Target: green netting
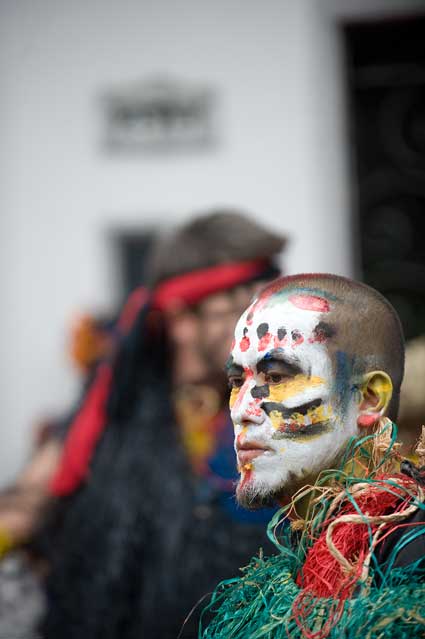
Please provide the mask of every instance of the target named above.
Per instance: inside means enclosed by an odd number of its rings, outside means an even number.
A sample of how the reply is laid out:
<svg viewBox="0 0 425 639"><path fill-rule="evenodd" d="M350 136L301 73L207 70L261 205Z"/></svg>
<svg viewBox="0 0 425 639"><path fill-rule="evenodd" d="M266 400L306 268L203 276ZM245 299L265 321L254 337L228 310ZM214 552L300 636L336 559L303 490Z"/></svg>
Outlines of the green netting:
<svg viewBox="0 0 425 639"><path fill-rule="evenodd" d="M344 602L343 612L334 625L329 623L335 613L336 601L329 599L313 599L305 617L304 628L299 628L294 617L293 604L300 591L294 580L291 557L282 555L265 559L255 558L245 570L242 577L220 584L208 609L215 612L215 617L204 632L200 629L199 636L205 639L279 639L321 636L324 630L329 638L396 639L413 639L425 636L425 586L418 571L404 569L395 571L390 584L380 588L372 586L364 596L360 595Z"/></svg>

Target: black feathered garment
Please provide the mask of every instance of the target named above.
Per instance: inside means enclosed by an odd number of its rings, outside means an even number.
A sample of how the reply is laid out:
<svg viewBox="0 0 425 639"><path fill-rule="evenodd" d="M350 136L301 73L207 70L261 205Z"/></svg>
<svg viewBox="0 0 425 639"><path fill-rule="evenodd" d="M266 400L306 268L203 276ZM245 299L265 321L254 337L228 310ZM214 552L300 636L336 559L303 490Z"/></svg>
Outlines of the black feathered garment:
<svg viewBox="0 0 425 639"><path fill-rule="evenodd" d="M261 547L267 546L264 524L255 525L232 521L213 498L205 508L199 509L196 484L180 440L171 402L170 359L164 331L156 322L154 332L146 330L148 309L144 309L120 350L114 366L114 380L108 408L108 421L95 455L87 482L76 494L60 501L55 507L49 531L51 572L47 583L48 609L41 631L44 639L170 639L178 636L185 618L193 606L221 580L235 575ZM197 617L207 600L203 600L181 632L181 637L197 637Z"/></svg>

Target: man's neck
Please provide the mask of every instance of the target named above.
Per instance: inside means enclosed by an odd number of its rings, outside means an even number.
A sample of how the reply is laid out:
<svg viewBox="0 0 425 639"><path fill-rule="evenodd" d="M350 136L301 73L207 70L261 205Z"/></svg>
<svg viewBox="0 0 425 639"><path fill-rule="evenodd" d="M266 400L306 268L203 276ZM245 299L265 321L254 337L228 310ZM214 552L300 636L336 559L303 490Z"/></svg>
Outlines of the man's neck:
<svg viewBox="0 0 425 639"><path fill-rule="evenodd" d="M309 516L309 512L313 499L319 495L319 490L315 490L314 486L316 483L317 477L310 477L297 487L290 491L292 492L283 493L278 497L277 501L280 507L288 508L287 512L287 516L291 521L302 520L307 520Z"/></svg>
<svg viewBox="0 0 425 639"><path fill-rule="evenodd" d="M355 449L355 454L345 461L342 457L335 461L333 468L338 469L333 474L331 468L315 477L306 479L299 488L288 493L280 495L277 501L280 507L289 507L287 515L291 521L302 520L308 520L314 500L323 493L323 489L329 488L336 477L343 482L345 478L351 477L360 480L368 478L376 470L384 455L387 442L383 443L382 451L377 448L377 440L373 438L366 441ZM398 463L394 455L388 454L388 460L382 468L384 472L396 472ZM394 447L398 447L399 443L395 443ZM323 480L319 479L322 475Z"/></svg>

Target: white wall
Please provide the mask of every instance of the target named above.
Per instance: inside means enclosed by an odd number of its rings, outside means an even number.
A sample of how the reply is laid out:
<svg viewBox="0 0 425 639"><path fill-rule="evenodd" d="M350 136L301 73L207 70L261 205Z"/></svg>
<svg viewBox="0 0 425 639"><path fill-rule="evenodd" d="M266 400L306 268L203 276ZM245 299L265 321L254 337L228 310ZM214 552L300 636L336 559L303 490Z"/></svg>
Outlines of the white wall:
<svg viewBox="0 0 425 639"><path fill-rule="evenodd" d="M61 411L74 397L76 381L64 354L64 328L77 308L109 308L113 295L107 258L106 231L112 225L140 223L162 213L163 221L184 219L189 213L216 204L229 204L249 209L293 238L286 262L287 270L324 270L348 274L352 273L344 121L342 61L334 18L352 11L352 2L317 0L210 1L130 0L0 0L0 212L0 257L3 310L0 319L1 365L0 444L0 483L12 476L27 454L30 427L36 417L49 411ZM143 79L158 71L217 88L221 103L221 144L214 152L165 157L103 155L100 148L100 94L109 88ZM371 1L355 3L357 13L404 7L406 2Z"/></svg>

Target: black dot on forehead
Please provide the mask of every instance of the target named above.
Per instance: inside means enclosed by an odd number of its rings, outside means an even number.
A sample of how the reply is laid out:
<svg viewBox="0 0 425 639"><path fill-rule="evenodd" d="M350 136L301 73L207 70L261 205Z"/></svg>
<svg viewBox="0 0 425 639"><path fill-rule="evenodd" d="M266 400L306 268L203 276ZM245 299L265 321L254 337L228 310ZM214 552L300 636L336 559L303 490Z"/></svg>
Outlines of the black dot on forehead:
<svg viewBox="0 0 425 639"><path fill-rule="evenodd" d="M283 340L287 333L286 329L282 327L278 329L277 334L279 340Z"/></svg>
<svg viewBox="0 0 425 639"><path fill-rule="evenodd" d="M335 336L337 332L336 328L325 322L319 322L314 329L313 333L317 335L321 335L327 338L331 338Z"/></svg>
<svg viewBox="0 0 425 639"><path fill-rule="evenodd" d="M268 332L269 327L268 323L261 323L257 328L257 334L260 339Z"/></svg>

